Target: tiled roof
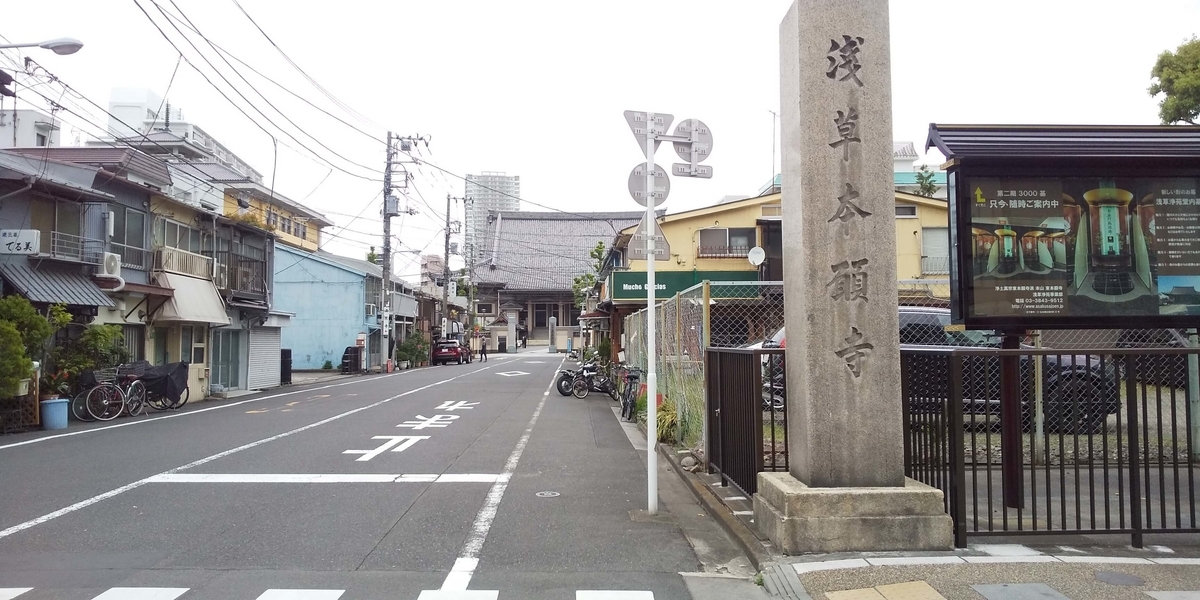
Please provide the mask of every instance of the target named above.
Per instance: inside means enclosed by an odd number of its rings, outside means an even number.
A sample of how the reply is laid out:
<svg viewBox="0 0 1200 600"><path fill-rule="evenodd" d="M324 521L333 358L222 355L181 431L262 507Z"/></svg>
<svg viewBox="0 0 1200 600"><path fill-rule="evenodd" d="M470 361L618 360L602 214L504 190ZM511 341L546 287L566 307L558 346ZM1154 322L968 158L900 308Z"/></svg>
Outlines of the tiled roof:
<svg viewBox="0 0 1200 600"><path fill-rule="evenodd" d="M0 263L0 274L26 298L35 303L59 303L78 306L99 306L110 307L114 305L107 295L92 281L77 269L66 269L49 266L33 269L26 264L14 263Z"/></svg>
<svg viewBox="0 0 1200 600"><path fill-rule="evenodd" d="M644 212L611 212L577 213L501 211L493 214L480 241L484 255L475 268L475 275L480 285L502 286L509 290L570 291L575 277L591 271L593 261L588 253L600 242L609 245L620 230L638 223Z"/></svg>
<svg viewBox="0 0 1200 600"><path fill-rule="evenodd" d="M160 183L171 184L171 177L165 162L160 159L152 157L140 151L130 148L96 147L58 147L54 148L15 148L7 151L28 155L32 155L58 161L102 167L109 171L126 171Z"/></svg>

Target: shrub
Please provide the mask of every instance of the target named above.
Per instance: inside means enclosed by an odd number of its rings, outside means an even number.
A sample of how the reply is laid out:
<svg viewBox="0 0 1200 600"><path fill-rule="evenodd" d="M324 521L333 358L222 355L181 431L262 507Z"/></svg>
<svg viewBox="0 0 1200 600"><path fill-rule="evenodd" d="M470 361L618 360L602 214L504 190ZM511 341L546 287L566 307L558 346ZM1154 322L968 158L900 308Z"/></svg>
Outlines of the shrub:
<svg viewBox="0 0 1200 600"><path fill-rule="evenodd" d="M32 361L25 355L22 337L15 325L6 321L0 321L0 398L6 398L14 396L21 380L29 378L33 371Z"/></svg>
<svg viewBox="0 0 1200 600"><path fill-rule="evenodd" d="M397 360L406 360L410 362L417 363L428 359L430 347L429 343L420 335L413 334L406 338L402 343L397 346L396 352Z"/></svg>
<svg viewBox="0 0 1200 600"><path fill-rule="evenodd" d="M664 443L674 443L677 431L678 415L675 403L668 398L664 398L662 402L658 407L656 416L657 420L657 428L656 433L658 441Z"/></svg>
<svg viewBox="0 0 1200 600"><path fill-rule="evenodd" d="M48 319L39 313L26 298L15 295L10 295L0 299L0 321L7 321L13 325L21 338L24 349L22 353L29 358L39 358L43 355L45 341L54 334L55 328Z"/></svg>
<svg viewBox="0 0 1200 600"><path fill-rule="evenodd" d="M128 360L128 354L123 345L123 335L120 327L116 325L91 325L85 329L78 338L65 341L56 348L53 353L55 363L58 369L76 375L84 371L112 368Z"/></svg>
<svg viewBox="0 0 1200 600"><path fill-rule="evenodd" d="M330 370L334 368L332 363L330 360L326 360L323 365L321 369Z"/></svg>
<svg viewBox="0 0 1200 600"><path fill-rule="evenodd" d="M599 358L604 361L611 361L611 342L609 338L605 337L600 342L597 349Z"/></svg>
<svg viewBox="0 0 1200 600"><path fill-rule="evenodd" d="M60 370L55 372L47 372L39 379L39 393L42 395L63 395L68 393L70 387L69 372Z"/></svg>

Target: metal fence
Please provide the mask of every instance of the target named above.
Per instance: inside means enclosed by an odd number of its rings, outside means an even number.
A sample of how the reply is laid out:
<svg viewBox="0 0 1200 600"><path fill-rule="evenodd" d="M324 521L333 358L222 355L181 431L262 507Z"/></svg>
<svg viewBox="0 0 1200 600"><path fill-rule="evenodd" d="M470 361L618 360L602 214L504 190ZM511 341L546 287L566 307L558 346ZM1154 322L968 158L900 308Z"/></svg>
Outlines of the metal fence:
<svg viewBox="0 0 1200 600"><path fill-rule="evenodd" d="M1063 355L1059 350L958 349L953 351L903 348L901 363L906 475L943 490L949 515L954 519L957 545L964 546L968 535L1128 534L1136 547L1141 547L1145 533L1197 533L1196 481L1200 478L1200 430L1196 430L1200 412L1187 366L1200 350L1133 349L1129 350L1086 349ZM1014 396L1008 401L999 375L1008 362Z"/></svg>
<svg viewBox="0 0 1200 600"><path fill-rule="evenodd" d="M748 347L760 345L784 326L782 282L712 282L704 281L655 305L657 350L656 368L660 394L677 413L676 442L702 456L704 450L705 391L704 350L708 347ZM624 360L631 365L646 369L646 308L627 317L625 324Z"/></svg>
<svg viewBox="0 0 1200 600"><path fill-rule="evenodd" d="M710 348L706 352L706 369L705 386L708 400L707 449L705 460L708 470L719 474L723 485L733 484L747 497L757 492L757 473L764 471L788 471L786 385L783 349Z"/></svg>

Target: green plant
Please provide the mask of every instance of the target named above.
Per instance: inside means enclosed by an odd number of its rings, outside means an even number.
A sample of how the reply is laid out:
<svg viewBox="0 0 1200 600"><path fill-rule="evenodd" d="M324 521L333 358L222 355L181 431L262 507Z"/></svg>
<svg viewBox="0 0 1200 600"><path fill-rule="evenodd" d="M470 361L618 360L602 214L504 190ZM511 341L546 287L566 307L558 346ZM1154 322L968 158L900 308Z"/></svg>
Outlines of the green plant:
<svg viewBox="0 0 1200 600"><path fill-rule="evenodd" d="M0 321L0 398L8 398L15 395L21 380L28 378L33 374L33 368L32 361L24 354L22 337L15 325L6 321Z"/></svg>
<svg viewBox="0 0 1200 600"><path fill-rule="evenodd" d="M90 325L78 337L61 343L53 352L54 362L58 369L76 375L84 371L111 368L128 361L128 353L123 346L123 335L120 327L116 325Z"/></svg>
<svg viewBox="0 0 1200 600"><path fill-rule="evenodd" d="M430 345L421 335L414 334L406 338L402 343L397 346L396 352L397 360L405 360L415 363L426 360L429 355Z"/></svg>
<svg viewBox="0 0 1200 600"><path fill-rule="evenodd" d="M658 407L656 416L657 422L656 436L658 441L662 443L674 443L676 437L678 421L678 414L675 402L665 397Z"/></svg>
<svg viewBox="0 0 1200 600"><path fill-rule="evenodd" d="M607 361L611 359L611 343L610 338L606 337L599 342L597 351L600 359Z"/></svg>
<svg viewBox="0 0 1200 600"><path fill-rule="evenodd" d="M22 340L24 348L23 354L30 358L41 358L44 353L45 341L54 334L56 328L49 319L39 313L28 300L15 294L0 298L0 321L10 322L16 329ZM53 309L50 313L58 315Z"/></svg>
<svg viewBox="0 0 1200 600"><path fill-rule="evenodd" d="M333 365L331 361L330 360L326 360L321 368L325 370L329 370L333 369Z"/></svg>
<svg viewBox="0 0 1200 600"><path fill-rule="evenodd" d="M63 395L68 393L70 388L70 381L69 372L62 370L51 372L46 372L39 380L39 391L41 395Z"/></svg>
<svg viewBox="0 0 1200 600"><path fill-rule="evenodd" d="M916 193L918 195L932 198L936 194L938 187L935 181L936 173L929 169L928 165L922 165L916 173L916 181L919 188Z"/></svg>
<svg viewBox="0 0 1200 600"><path fill-rule="evenodd" d="M1165 51L1159 55L1150 74L1157 80L1147 90L1151 96L1164 95L1159 105L1159 116L1163 124L1183 123L1196 124L1200 117L1200 39L1194 37L1179 46L1175 52Z"/></svg>

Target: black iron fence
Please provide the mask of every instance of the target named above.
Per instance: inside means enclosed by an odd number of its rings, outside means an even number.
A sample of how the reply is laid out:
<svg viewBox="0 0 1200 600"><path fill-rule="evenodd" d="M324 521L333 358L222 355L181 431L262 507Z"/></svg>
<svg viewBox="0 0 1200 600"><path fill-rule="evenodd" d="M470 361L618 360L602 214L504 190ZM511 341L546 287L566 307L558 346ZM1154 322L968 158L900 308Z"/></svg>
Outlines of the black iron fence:
<svg viewBox="0 0 1200 600"><path fill-rule="evenodd" d="M707 433L704 456L709 472L719 473L723 485L733 484L749 497L756 492L757 473L763 471L784 471L788 470L786 391L783 349L754 349L709 347L705 354Z"/></svg>
<svg viewBox="0 0 1200 600"><path fill-rule="evenodd" d="M1200 456L1200 403L1194 399L1197 349L1042 350L981 348L946 350L901 350L905 467L908 476L944 491L947 510L955 522L956 544L965 547L967 535L1127 534L1138 548L1146 533L1200 532L1196 503Z"/></svg>

